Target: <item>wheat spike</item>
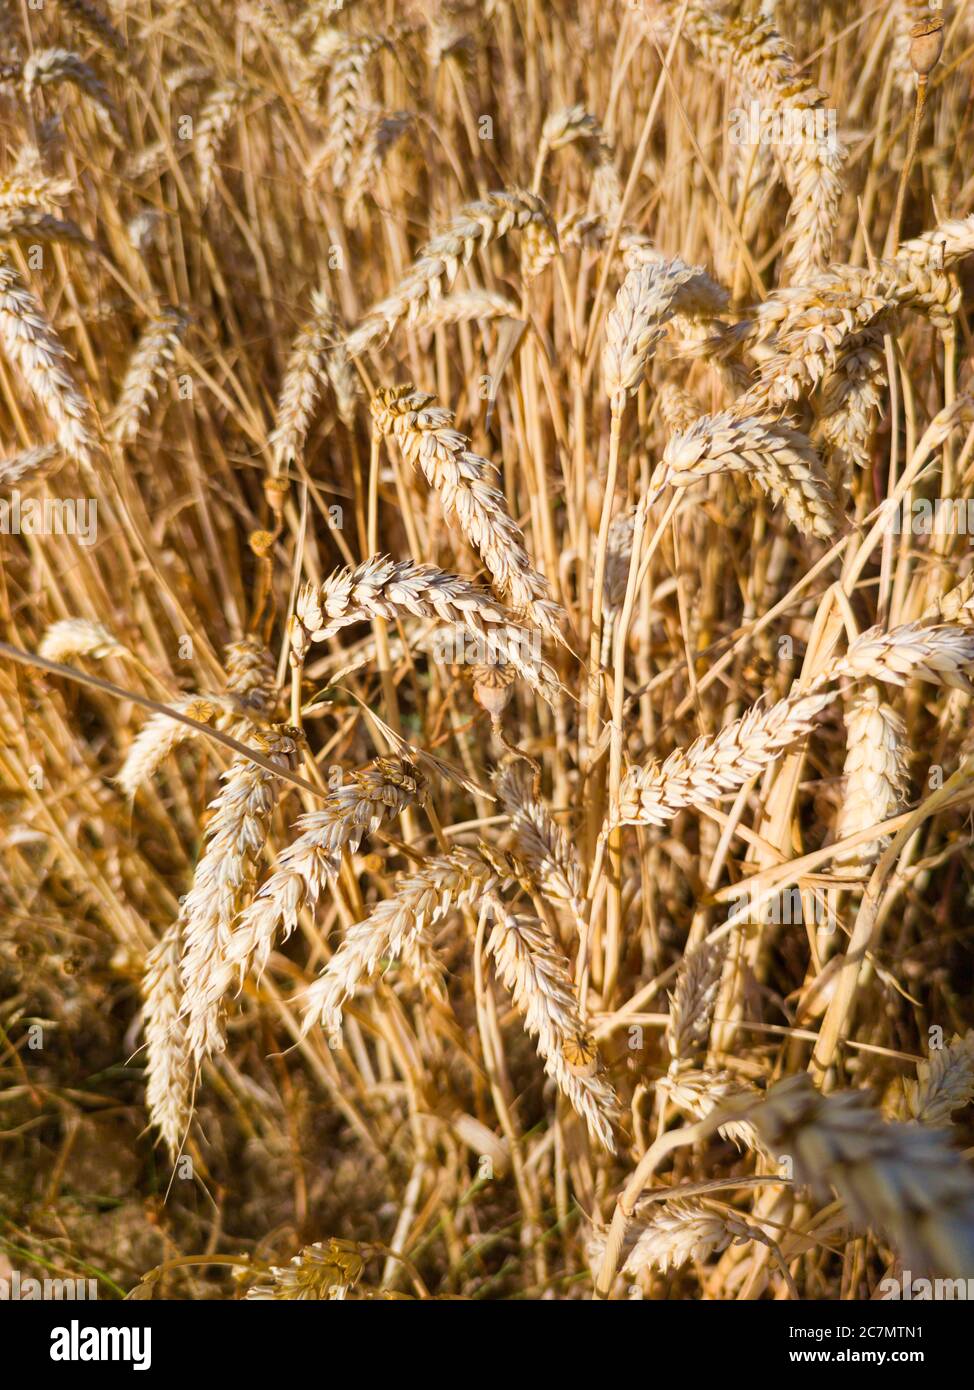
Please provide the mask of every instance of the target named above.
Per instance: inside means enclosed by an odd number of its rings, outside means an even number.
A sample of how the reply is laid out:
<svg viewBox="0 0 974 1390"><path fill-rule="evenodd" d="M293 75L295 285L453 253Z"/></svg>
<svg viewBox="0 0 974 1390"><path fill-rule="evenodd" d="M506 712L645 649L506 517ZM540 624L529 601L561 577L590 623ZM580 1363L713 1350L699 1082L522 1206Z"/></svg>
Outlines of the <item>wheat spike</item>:
<svg viewBox="0 0 974 1390"><path fill-rule="evenodd" d="M102 623L84 619L63 619L51 624L46 630L38 649L39 655L47 659L61 662L77 656L86 656L99 660L114 655L128 655L127 650Z"/></svg>
<svg viewBox="0 0 974 1390"><path fill-rule="evenodd" d="M869 684L857 692L846 713L847 751L844 769L845 790L835 830L836 838L841 840L883 822L895 815L902 803L908 780L905 746L906 730L903 721L890 706L884 703L876 686ZM851 865L858 874L877 858L889 839L881 839L836 855L838 865Z"/></svg>
<svg viewBox="0 0 974 1390"><path fill-rule="evenodd" d="M181 922L173 923L147 957L143 981L143 1018L146 1043L146 1105L151 1122L157 1129L171 1156L175 1157L184 1141L191 1116L191 1101L193 1078L185 1021L180 1015L181 987L179 964L181 948Z"/></svg>
<svg viewBox="0 0 974 1390"><path fill-rule="evenodd" d="M713 737L701 737L687 749L676 749L664 762L630 769L623 780L616 824L663 825L682 809L717 801L723 794L744 784L808 734L818 713L834 698L834 692L792 695L767 707L756 705Z"/></svg>
<svg viewBox="0 0 974 1390"><path fill-rule="evenodd" d="M415 871L398 876L392 896L377 904L368 918L352 926L326 967L304 995L304 1032L318 1025L333 1035L341 1027L342 1007L376 971L379 960L394 961L450 911L473 906L496 877L492 866L481 854L460 848L445 856L431 858Z"/></svg>
<svg viewBox="0 0 974 1390"><path fill-rule="evenodd" d="M804 435L784 425L753 418L736 418L730 411L713 416L701 416L685 432L674 436L667 445L653 485L690 486L696 479L724 471L745 473L776 501L780 502L787 516L800 531L827 539L835 533L838 509L812 443Z"/></svg>
<svg viewBox="0 0 974 1390"><path fill-rule="evenodd" d="M206 829L206 844L195 871L191 889L184 900L182 914L184 924L181 972L188 1041L195 1064L223 1047L223 1037L211 982L223 978L223 963L234 921L251 896L256 879L257 861L263 849L277 797L278 777L240 755L223 776L223 788L210 806L211 816ZM282 728L251 732L252 746L285 770L292 765L297 747L293 731Z"/></svg>
<svg viewBox="0 0 974 1390"><path fill-rule="evenodd" d="M500 596L511 605L516 614L557 639L562 611L550 599L547 580L531 566L520 529L511 517L503 494L492 484L498 474L493 464L471 451L469 439L454 428L454 413L434 404L435 399L409 385L377 392L370 405L376 428L383 434L393 433L407 462L419 468L440 497L446 514L456 516L464 535L482 556Z"/></svg>
<svg viewBox="0 0 974 1390"><path fill-rule="evenodd" d="M968 1105L974 1097L974 1030L968 1030L964 1037L955 1034L948 1045L931 1050L928 1059L917 1063L917 1080L906 1084L909 1109L913 1118L922 1124L941 1127L950 1127L954 1112Z"/></svg>
<svg viewBox="0 0 974 1390"><path fill-rule="evenodd" d="M357 357L388 338L398 323L404 319L411 324L423 312L429 309L454 282L461 267L467 264L477 250L485 247L514 228L522 229L531 222L541 222L555 232L547 207L537 195L516 189L490 193L481 201L465 205L442 233L422 247L412 268L387 298L374 305L345 342L349 357Z"/></svg>
<svg viewBox="0 0 974 1390"><path fill-rule="evenodd" d="M124 378L112 428L113 437L120 443L131 444L137 438L145 416L149 413L152 401L158 397L157 381L165 378L188 324L185 314L177 308L165 307L145 328L133 352Z"/></svg>
<svg viewBox="0 0 974 1390"><path fill-rule="evenodd" d="M558 676L535 653L530 630L518 627L484 591L457 576L432 567L376 556L357 567L338 571L320 586L306 585L299 594L290 628L293 661L302 661L311 642L325 641L347 625L377 616L391 620L401 613L438 618L444 623L463 626L485 650L486 664L493 660L507 662L548 702L554 700Z"/></svg>
<svg viewBox="0 0 974 1390"><path fill-rule="evenodd" d="M610 1084L597 1073L597 1053L590 1064L577 1065L571 1060L581 1041L585 1055L593 1050L575 1000L568 962L536 918L510 911L495 891L485 890L482 900L492 922L486 943L500 977L524 1017L526 1029L534 1036L547 1073L551 1076L576 1113L584 1119L592 1136L610 1153L616 1152L612 1126L618 1114L618 1101Z"/></svg>
<svg viewBox="0 0 974 1390"><path fill-rule="evenodd" d="M26 287L14 266L0 255L0 334L7 356L20 372L52 422L61 448L69 457L90 468L96 445L88 426L89 408L65 368L67 353L45 317L41 307Z"/></svg>
<svg viewBox="0 0 974 1390"><path fill-rule="evenodd" d="M824 1198L832 1187L847 1206L854 1221L887 1233L909 1268L963 1279L974 1266L974 1175L968 1165L937 1130L912 1124L884 1123L863 1094L850 1091L821 1096L806 1075L784 1079L769 1090L763 1102L749 1113L749 1120L773 1154L788 1154L797 1180Z"/></svg>

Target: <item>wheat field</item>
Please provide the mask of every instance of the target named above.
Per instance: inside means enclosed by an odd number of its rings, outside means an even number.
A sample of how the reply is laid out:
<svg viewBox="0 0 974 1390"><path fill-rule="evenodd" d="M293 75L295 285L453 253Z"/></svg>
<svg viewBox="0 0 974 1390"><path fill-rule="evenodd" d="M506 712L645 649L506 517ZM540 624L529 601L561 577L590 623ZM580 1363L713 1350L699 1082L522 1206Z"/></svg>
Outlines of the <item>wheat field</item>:
<svg viewBox="0 0 974 1390"><path fill-rule="evenodd" d="M751 0L306 0L5 0L0 17L0 1277L95 1279L99 1297L175 1299L868 1300L912 1277L974 1279L974 369L969 312L974 299L974 2Z"/></svg>

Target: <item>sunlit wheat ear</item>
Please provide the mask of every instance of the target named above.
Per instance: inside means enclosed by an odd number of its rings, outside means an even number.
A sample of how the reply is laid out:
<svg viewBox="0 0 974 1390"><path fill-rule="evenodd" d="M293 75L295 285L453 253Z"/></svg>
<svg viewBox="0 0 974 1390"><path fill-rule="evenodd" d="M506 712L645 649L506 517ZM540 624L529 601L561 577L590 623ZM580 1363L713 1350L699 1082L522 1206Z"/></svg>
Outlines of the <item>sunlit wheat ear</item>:
<svg viewBox="0 0 974 1390"><path fill-rule="evenodd" d="M328 81L326 105L327 134L321 153L322 166L328 169L333 189L344 189L351 168L362 141L371 100L367 76L368 67L372 58L388 42L382 35L353 37L335 54Z"/></svg>
<svg viewBox="0 0 974 1390"><path fill-rule="evenodd" d="M456 291L439 299L416 317L415 327L443 327L461 323L507 317L519 318L520 308L513 300L498 292L484 289L469 289Z"/></svg>
<svg viewBox="0 0 974 1390"><path fill-rule="evenodd" d="M804 533L829 538L837 527L837 510L830 486L811 441L797 431L767 420L737 418L728 411L715 416L703 416L668 442L652 486L691 486L697 479L725 471L745 474L780 505L794 525Z"/></svg>
<svg viewBox="0 0 974 1390"><path fill-rule="evenodd" d="M842 478L849 484L851 467L866 468L869 463L869 441L879 419L883 388L886 384L883 336L876 328L849 338L839 353L833 370L822 383L820 430Z"/></svg>
<svg viewBox="0 0 974 1390"><path fill-rule="evenodd" d="M517 853L532 873L543 896L555 905L570 910L577 924L582 920L584 911L582 874L575 846L570 836L554 819L548 808L534 793L529 772L523 763L512 759L495 777L495 786L510 820Z"/></svg>
<svg viewBox="0 0 974 1390"><path fill-rule="evenodd" d="M210 201L213 193L221 151L234 121L254 94L246 84L233 80L224 81L208 95L199 115L194 142L194 151L198 172L200 205L205 208Z"/></svg>
<svg viewBox="0 0 974 1390"><path fill-rule="evenodd" d="M322 809L303 815L293 828L300 833L280 855L277 867L238 919L223 958L224 971L212 975L213 994L219 999L237 977L241 981L247 972L262 973L279 930L286 937L295 929L300 911L314 908L329 882L338 876L344 850L354 854L364 837L375 832L384 821L395 819L407 806L425 801L427 783L413 763L399 757L381 757L372 764L349 775L347 781L333 791Z"/></svg>
<svg viewBox="0 0 974 1390"><path fill-rule="evenodd" d="M143 981L143 1019L146 1042L146 1105L151 1122L158 1131L171 1156L175 1157L185 1139L191 1115L193 1073L187 1039L185 1021L180 1015L182 991L179 964L181 945L181 929L179 921L173 923L147 957Z"/></svg>
<svg viewBox="0 0 974 1390"><path fill-rule="evenodd" d="M364 1260L357 1245L350 1241L333 1238L303 1247L286 1266L269 1268L269 1280L250 1288L246 1295L247 1300L318 1301L341 1301L358 1282L364 1269Z"/></svg>
<svg viewBox="0 0 974 1390"><path fill-rule="evenodd" d="M948 1045L932 1049L927 1059L917 1063L917 1080L905 1082L909 1111L912 1117L923 1124L940 1127L950 1127L955 1112L969 1105L974 1098L974 1030L969 1030L963 1038L956 1034Z"/></svg>
<svg viewBox="0 0 974 1390"><path fill-rule="evenodd" d="M89 468L97 445L89 428L90 412L87 402L78 390L66 369L67 352L45 317L40 305L24 284L16 268L0 252L0 337L7 357L21 374L54 426L58 442L66 455Z"/></svg>
<svg viewBox="0 0 974 1390"><path fill-rule="evenodd" d="M121 791L128 797L134 797L139 789L147 783L165 760L182 744L199 736L199 731L162 713L154 713L143 725L132 742L115 780ZM203 696L194 695L173 700L170 707L202 724L210 724L220 713L229 714L235 709L233 701L226 697L209 695Z"/></svg>
<svg viewBox="0 0 974 1390"><path fill-rule="evenodd" d="M514 228L519 229L532 222L540 222L555 230L548 209L540 197L522 190L491 192L483 200L464 206L443 231L422 248L412 268L389 295L371 308L346 341L348 355L354 358L386 340L400 321L412 322L439 299L453 284L461 268L469 262L477 250L485 247Z"/></svg>
<svg viewBox="0 0 974 1390"><path fill-rule="evenodd" d="M636 1277L651 1268L666 1274L670 1269L678 1269L693 1261L702 1261L734 1244L743 1244L753 1240L774 1245L760 1228L728 1207L716 1207L699 1199L675 1198L671 1201L647 1203L637 1213L626 1235L632 1246L623 1267L623 1273Z"/></svg>
<svg viewBox="0 0 974 1390"><path fill-rule="evenodd" d="M443 623L463 626L484 650L486 661L508 662L546 701L553 702L558 688L557 674L536 653L536 634L512 622L509 615L483 590L456 575L407 561L395 562L379 555L353 569L339 570L320 586L307 585L300 591L290 625L292 661L302 662L312 642L324 641L348 625L377 616L391 621L401 614L438 619Z"/></svg>
<svg viewBox="0 0 974 1390"><path fill-rule="evenodd" d="M29 100L36 88L68 82L89 97L98 125L114 144L120 141L120 123L117 109L107 89L93 68L72 51L59 48L35 49L25 62L23 69L24 96Z"/></svg>
<svg viewBox="0 0 974 1390"><path fill-rule="evenodd" d="M343 1005L374 976L381 962L392 962L452 910L474 906L496 878L493 867L478 853L460 848L445 856L431 858L414 871L397 876L391 896L376 905L369 917L351 927L324 970L303 996L304 1033L319 1025L332 1035L341 1027Z"/></svg>
<svg viewBox="0 0 974 1390"><path fill-rule="evenodd" d="M620 408L626 397L637 389L656 344L663 335L666 323L679 311L691 313L703 304L710 312L726 301L722 291L714 302L714 283L702 268L688 265L678 258L648 262L630 270L619 291L606 323L602 365L604 388L615 408Z"/></svg>
<svg viewBox="0 0 974 1390"><path fill-rule="evenodd" d="M623 780L616 824L663 825L685 807L716 802L722 795L743 785L811 732L817 714L835 697L835 691L808 695L795 694L769 706L757 705L713 736L702 737L686 749L677 749L664 761L630 769Z"/></svg>
<svg viewBox="0 0 974 1390"><path fill-rule="evenodd" d="M536 918L511 911L495 891L484 892L482 902L491 922L487 943L499 976L523 1015L527 1031L534 1037L547 1074L551 1076L576 1113L584 1119L591 1134L607 1151L615 1153L613 1126L619 1114L619 1102L610 1084L598 1074L598 1054L578 1011L568 961Z"/></svg>
<svg viewBox="0 0 974 1390"><path fill-rule="evenodd" d="M213 1003L212 979L222 978L223 964L234 920L251 897L256 879L257 863L264 846L278 794L279 778L243 756L237 757L223 778L224 786L211 805L204 847L181 913L184 925L181 973L184 994L182 1011L186 1018L188 1043L197 1065L208 1055L221 1050L224 1042L217 1003ZM250 733L251 746L285 770L292 765L298 748L293 731L282 728Z"/></svg>
<svg viewBox="0 0 974 1390"><path fill-rule="evenodd" d="M131 444L137 437L153 402L159 395L159 381L165 379L175 359L175 353L188 325L188 320L181 310L167 306L144 330L130 360L123 382L111 429L113 437L120 443Z"/></svg>
<svg viewBox="0 0 974 1390"><path fill-rule="evenodd" d="M807 278L808 272L828 265L842 192L841 171L846 153L829 121L830 111L825 97L798 66L771 20L759 14L726 17L714 6L692 2L683 19L682 33L698 48L712 69L732 72L742 87L779 115L800 121L801 139L785 139L772 147L791 198L789 241L783 272L790 278ZM673 20L681 10L676 0L666 0L666 11Z"/></svg>
<svg viewBox="0 0 974 1390"><path fill-rule="evenodd" d="M7 487L39 481L56 471L64 462L61 452L55 445L41 445L0 460L0 486Z"/></svg>
<svg viewBox="0 0 974 1390"><path fill-rule="evenodd" d="M791 1159L795 1181L806 1185L823 1201L833 1188L857 1222L887 1234L910 1269L950 1277L967 1277L974 1266L974 1171L940 1131L915 1124L885 1123L861 1092L818 1093L807 1075L787 1078L770 1089L762 1103L749 1112L748 1119L771 1152Z"/></svg>
<svg viewBox="0 0 974 1390"><path fill-rule="evenodd" d="M725 1070L684 1070L671 1072L656 1083L671 1105L693 1120L703 1119L720 1106L751 1096L756 1098L761 1094L753 1085ZM718 1133L741 1149L763 1152L761 1141L747 1118L738 1120L731 1120L719 1127Z"/></svg>
<svg viewBox="0 0 974 1390"><path fill-rule="evenodd" d="M551 600L547 580L530 563L521 530L510 515L504 495L493 485L498 474L494 465L471 450L469 439L454 428L454 413L434 404L435 398L407 386L377 392L370 405L376 428L383 434L393 433L407 462L421 469L430 486L437 491L447 516L455 516L465 537L480 552L498 592L517 614L552 637L559 639L562 610Z"/></svg>
<svg viewBox="0 0 974 1390"><path fill-rule="evenodd" d="M110 656L128 656L128 649L101 623L83 619L61 619L50 625L46 630L38 649L39 655L50 660L62 662L81 656L100 660Z"/></svg>
<svg viewBox="0 0 974 1390"><path fill-rule="evenodd" d="M341 342L341 326L330 297L322 290L312 292L312 316L301 328L293 340L278 401L274 429L269 440L278 469L302 456L306 440L318 403L322 382L327 380L334 392L337 410L344 424L351 429L354 422L357 400L360 390L357 378Z"/></svg>
<svg viewBox="0 0 974 1390"><path fill-rule="evenodd" d="M967 674L974 665L974 628L950 625L926 625L920 621L884 631L878 626L866 631L853 641L844 657L838 659L831 668L832 676L848 676L904 685L912 678L918 678L968 692L974 691L974 685Z"/></svg>
<svg viewBox="0 0 974 1390"><path fill-rule="evenodd" d="M714 942L705 942L686 953L681 963L675 990L670 997L670 1009L666 1040L674 1071L706 1052L724 963L728 950L728 939L724 937Z"/></svg>
<svg viewBox="0 0 974 1390"><path fill-rule="evenodd" d="M844 769L845 788L835 829L835 837L840 840L888 820L900 809L908 783L908 765L905 723L883 699L876 685L867 685L857 692L846 713L847 750ZM860 874L878 857L889 839L883 838L837 854L834 862L845 872Z"/></svg>

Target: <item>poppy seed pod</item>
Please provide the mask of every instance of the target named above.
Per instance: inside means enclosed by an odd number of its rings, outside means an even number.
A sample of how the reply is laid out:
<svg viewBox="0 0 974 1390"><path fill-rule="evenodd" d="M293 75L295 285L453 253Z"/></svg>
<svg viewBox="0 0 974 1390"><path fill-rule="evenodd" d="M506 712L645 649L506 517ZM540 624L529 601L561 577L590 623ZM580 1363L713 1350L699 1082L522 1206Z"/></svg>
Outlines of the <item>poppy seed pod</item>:
<svg viewBox="0 0 974 1390"><path fill-rule="evenodd" d="M940 58L943 46L943 20L936 18L930 18L919 22L911 27L909 56L912 67L919 77L926 78L936 65Z"/></svg>

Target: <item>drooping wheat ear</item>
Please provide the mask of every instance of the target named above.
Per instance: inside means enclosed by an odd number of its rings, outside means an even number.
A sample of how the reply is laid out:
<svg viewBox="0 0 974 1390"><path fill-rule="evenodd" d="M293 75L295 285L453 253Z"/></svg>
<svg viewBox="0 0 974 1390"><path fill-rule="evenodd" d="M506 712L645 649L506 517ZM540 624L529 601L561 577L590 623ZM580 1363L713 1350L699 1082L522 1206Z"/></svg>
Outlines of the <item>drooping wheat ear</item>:
<svg viewBox="0 0 974 1390"><path fill-rule="evenodd" d="M285 1267L271 1266L268 1271L269 1280L249 1288L246 1300L265 1301L273 1300L292 1301L341 1301L358 1282L365 1267L365 1261L356 1244L343 1239L331 1238L303 1247Z"/></svg>
<svg viewBox="0 0 974 1390"><path fill-rule="evenodd" d="M309 74L309 62L304 47L298 41L293 31L274 4L264 0L251 0L244 6L238 6L238 14L252 21L279 50L282 65L297 92Z"/></svg>
<svg viewBox="0 0 974 1390"><path fill-rule="evenodd" d="M112 53L119 58L124 58L127 51L124 41L110 21L91 0L58 0L58 5L67 15L70 22L78 27L84 35L96 45Z"/></svg>
<svg viewBox="0 0 974 1390"><path fill-rule="evenodd" d="M681 964L674 993L670 995L670 1010L666 1036L668 1049L672 1059L671 1070L678 1070L706 1051L724 962L728 951L728 937L711 942L706 941L685 954Z"/></svg>
<svg viewBox="0 0 974 1390"><path fill-rule="evenodd" d="M378 903L367 918L351 927L330 961L305 994L303 1032L320 1025L330 1034L336 1034L341 1026L343 1005L374 975L380 960L390 962L398 958L409 944L430 931L448 912L474 906L488 886L497 882L494 868L479 852L459 848L447 855L431 858L415 870L398 876L391 896Z"/></svg>
<svg viewBox="0 0 974 1390"><path fill-rule="evenodd" d="M226 673L226 692L238 703L245 714L253 714L255 718L264 717L271 712L276 701L276 670L270 652L264 643L256 636L250 635L227 645L224 651L224 665Z"/></svg>
<svg viewBox="0 0 974 1390"><path fill-rule="evenodd" d="M0 209L0 241L28 240L35 242L56 243L60 242L84 245L91 245L90 240L77 224L69 219L57 217L39 207L19 206Z"/></svg>
<svg viewBox="0 0 974 1390"><path fill-rule="evenodd" d="M827 99L796 66L793 56L771 20L757 13L728 18L706 0L693 0L683 19L682 32L700 51L709 65L722 74L729 71L744 88L786 119L785 138L773 147L791 198L789 245L783 269L787 277L805 279L810 269L823 269L829 262L842 192L841 173L845 152L832 126L835 117L826 104ZM677 0L666 0L667 11L674 20L682 8Z"/></svg>
<svg viewBox="0 0 974 1390"><path fill-rule="evenodd" d="M334 57L328 81L326 104L327 133L321 153L322 161L329 169L332 186L336 191L343 188L361 143L371 101L368 83L368 67L372 57L387 44L387 39L380 35L356 36L347 41Z"/></svg>
<svg viewBox="0 0 974 1390"><path fill-rule="evenodd" d="M725 793L743 785L808 734L818 713L836 696L834 692L791 695L769 706L754 705L739 719L721 729L715 736L703 736L686 749L676 749L665 761L629 769L622 782L617 824L663 825L685 807L715 802Z"/></svg>
<svg viewBox="0 0 974 1390"><path fill-rule="evenodd" d="M974 1030L969 1030L963 1038L956 1034L946 1047L942 1046L931 1051L928 1059L917 1063L917 1080L905 1082L910 1115L920 1123L937 1127L950 1127L955 1111L967 1106L974 1098Z"/></svg>
<svg viewBox="0 0 974 1390"><path fill-rule="evenodd" d="M657 1084L676 1108L691 1119L698 1120L706 1118L712 1111L725 1104L749 1096L759 1097L758 1088L727 1071L685 1070L672 1072L658 1080ZM748 1118L732 1120L719 1127L718 1134L741 1148L763 1153L763 1146Z"/></svg>
<svg viewBox="0 0 974 1390"><path fill-rule="evenodd" d="M21 483L39 481L54 471L63 461L56 445L43 445L23 451L9 458L0 460L0 485L5 487L17 485Z"/></svg>
<svg viewBox="0 0 974 1390"><path fill-rule="evenodd" d="M328 639L347 625L377 617L393 620L402 612L464 627L483 650L482 665L497 661L509 663L547 702L553 703L558 687L557 675L538 653L537 632L518 626L487 592L456 575L431 567L376 555L357 567L338 570L320 586L309 584L301 589L289 627L293 664L301 664L311 643Z"/></svg>
<svg viewBox="0 0 974 1390"><path fill-rule="evenodd" d="M175 1157L184 1141L191 1116L193 1075L184 1019L180 1015L182 991L179 964L181 945L181 921L177 918L146 958L143 980L143 1023L146 1042L146 1105L151 1122L157 1129L171 1156Z"/></svg>
<svg viewBox="0 0 974 1390"><path fill-rule="evenodd" d="M381 757L372 764L351 774L331 795L322 809L302 816L294 827L300 834L281 854L277 867L238 919L224 958L226 982L213 981L221 997L236 974L241 981L248 972L262 973L280 928L285 938L295 929L299 911L314 908L325 887L340 871L343 849L354 854L365 835L374 833L384 821L394 819L408 806L426 800L426 780L412 762L401 757Z"/></svg>
<svg viewBox="0 0 974 1390"><path fill-rule="evenodd" d="M612 1087L598 1072L598 1054L579 1013L568 961L536 917L511 912L495 890L486 890L482 897L483 910L488 911L491 922L487 945L501 979L524 1018L526 1030L533 1035L545 1069L577 1114L584 1119L592 1136L611 1153L616 1152L613 1125L619 1114L619 1102Z"/></svg>
<svg viewBox="0 0 974 1390"><path fill-rule="evenodd" d="M72 179L48 175L31 157L22 162L18 158L18 169L0 178L0 208L15 208L31 206L58 206L73 192L74 186ZM37 155L33 147L26 147L26 152Z"/></svg>
<svg viewBox="0 0 974 1390"><path fill-rule="evenodd" d="M409 385L377 391L370 405L376 428L383 434L393 433L407 463L420 468L430 486L438 492L446 515L455 517L465 537L479 552L492 578L494 587L517 614L558 640L562 610L551 601L547 581L530 563L521 531L510 515L504 495L493 484L498 474L494 464L471 451L469 439L454 428L454 412L435 405L435 398Z"/></svg>
<svg viewBox="0 0 974 1390"><path fill-rule="evenodd" d="M359 388L357 377L340 342L341 328L333 302L324 290L315 290L311 295L312 316L299 331L293 341L277 406L275 429L269 438L277 470L282 468L302 455L318 401L322 378L327 378L335 395L339 416L349 429L354 421Z"/></svg>
<svg viewBox="0 0 974 1390"><path fill-rule="evenodd" d="M348 354L353 359L386 340L401 320L411 323L453 285L460 269L468 263L476 252L504 235L512 228L520 229L533 222L544 223L552 233L555 228L546 205L540 197L522 190L491 192L484 199L464 206L443 232L422 247L413 266L388 297L373 306L345 342Z"/></svg>
<svg viewBox="0 0 974 1390"><path fill-rule="evenodd" d="M277 799L279 779L264 768L239 755L223 777L224 786L211 804L205 847L197 864L191 889L183 902L184 935L181 968L188 1041L194 1061L198 1064L210 1053L222 1050L224 1044L218 1003L212 1003L211 979L220 975L234 920L252 896L259 859ZM284 770L292 766L298 746L294 731L282 727L250 732L251 745Z"/></svg>
<svg viewBox="0 0 974 1390"><path fill-rule="evenodd" d="M442 297L417 316L415 323L416 328L448 326L466 322L505 317L518 318L521 310L514 301L498 292L482 289L469 289L455 292Z"/></svg>
<svg viewBox="0 0 974 1390"><path fill-rule="evenodd" d="M212 196L220 154L232 124L252 95L250 87L234 79L222 82L207 96L199 115L194 143L194 153L198 172L200 206L206 208Z"/></svg>
<svg viewBox="0 0 974 1390"><path fill-rule="evenodd" d="M885 632L878 626L868 629L853 641L844 657L838 658L830 668L830 678L848 676L905 685L910 678L917 678L969 692L974 688L966 672L974 663L974 631L970 627L950 625L929 625L914 621Z"/></svg>
<svg viewBox="0 0 974 1390"><path fill-rule="evenodd" d="M131 743L122 766L115 780L121 791L130 798L150 779L165 760L180 745L199 736L199 731L158 711L150 716ZM171 702L171 708L203 724L210 724L221 714L230 715L236 707L229 697L208 694L181 697Z"/></svg>
<svg viewBox="0 0 974 1390"><path fill-rule="evenodd" d="M414 128L417 119L411 111L376 111L369 116L357 144L358 149L348 174L346 198L346 212L352 216L361 204L367 191L375 187L380 172L387 158L403 136Z"/></svg>
<svg viewBox="0 0 974 1390"><path fill-rule="evenodd" d="M795 1178L824 1199L833 1188L856 1221L886 1233L909 1268L952 1277L967 1277L974 1266L974 1171L938 1130L914 1124L885 1123L861 1092L844 1092L821 1096L806 1075L784 1079L769 1090L763 1102L749 1113L749 1119L771 1152L790 1157Z"/></svg>
<svg viewBox="0 0 974 1390"><path fill-rule="evenodd" d="M527 768L522 762L513 759L495 775L495 786L510 820L517 852L534 876L543 896L558 907L569 908L578 924L582 919L584 893L581 868L573 841L564 829L556 822L549 809L535 794Z"/></svg>
<svg viewBox="0 0 974 1390"><path fill-rule="evenodd" d="M72 657L85 656L100 660L113 655L128 655L128 651L105 626L98 622L82 619L63 619L55 622L46 629L38 649L39 655L47 659L60 662Z"/></svg>
<svg viewBox="0 0 974 1390"><path fill-rule="evenodd" d="M188 324L186 315L177 308L166 306L145 328L131 356L123 382L112 426L112 435L120 443L131 444L138 436L144 417L149 413L152 401L158 397L158 382L166 377Z"/></svg>
<svg viewBox="0 0 974 1390"><path fill-rule="evenodd" d="M727 297L722 290L715 301L716 284L702 268L688 265L678 258L649 261L630 270L618 292L613 308L608 315L602 361L604 388L615 408L620 408L626 397L638 388L655 345L663 335L666 323L677 313L714 312L718 301L721 308Z"/></svg>
<svg viewBox="0 0 974 1390"><path fill-rule="evenodd" d="M866 468L869 464L869 442L879 418L883 388L886 384L883 336L879 330L872 328L847 339L837 355L834 368L822 383L820 428L839 476L849 485L852 467Z"/></svg>
<svg viewBox="0 0 974 1390"><path fill-rule="evenodd" d="M675 1198L664 1203L649 1203L639 1210L627 1233L632 1247L623 1267L623 1273L635 1277L652 1268L666 1274L668 1270L681 1268L690 1261L702 1261L734 1244L743 1244L755 1240L774 1247L774 1243L761 1228L728 1207L711 1205L701 1199Z"/></svg>
<svg viewBox="0 0 974 1390"><path fill-rule="evenodd" d="M845 786L835 830L836 838L841 840L890 819L901 806L908 783L908 761L906 751L906 730L903 720L882 698L878 688L870 683L859 690L846 711L847 750L844 768ZM836 855L835 862L861 875L890 841L885 837Z"/></svg>
<svg viewBox="0 0 974 1390"><path fill-rule="evenodd" d="M29 100L36 88L67 82L79 89L92 103L95 116L100 127L113 143L119 143L120 124L117 109L107 89L91 66L83 61L77 53L60 48L36 49L24 63L23 80L25 98Z"/></svg>
<svg viewBox="0 0 974 1390"><path fill-rule="evenodd" d="M89 407L65 368L67 353L55 332L46 319L39 303L26 287L14 265L0 252L0 339L11 362L20 372L53 424L60 446L67 455L85 467L90 467L96 445L88 425Z"/></svg>
<svg viewBox="0 0 974 1390"><path fill-rule="evenodd" d="M837 509L832 491L810 439L784 424L753 418L738 418L730 411L698 418L685 432L670 438L652 486L690 487L696 480L724 471L743 473L782 506L789 519L801 532L829 539L837 527Z"/></svg>

